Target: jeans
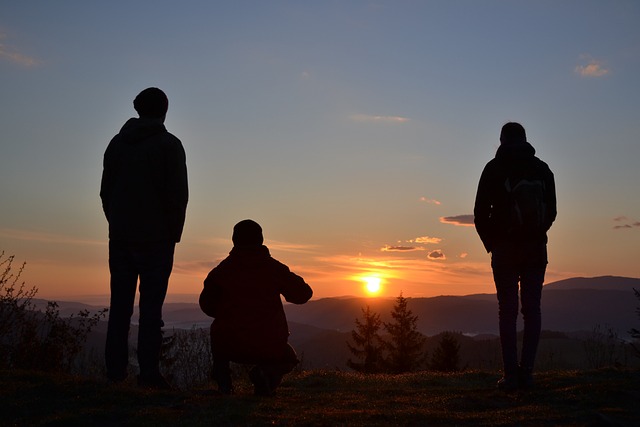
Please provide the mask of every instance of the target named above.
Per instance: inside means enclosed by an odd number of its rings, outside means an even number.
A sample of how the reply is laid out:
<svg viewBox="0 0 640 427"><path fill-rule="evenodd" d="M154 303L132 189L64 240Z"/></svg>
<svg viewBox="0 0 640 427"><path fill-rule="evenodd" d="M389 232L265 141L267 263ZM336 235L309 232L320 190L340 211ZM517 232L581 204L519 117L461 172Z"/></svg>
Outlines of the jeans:
<svg viewBox="0 0 640 427"><path fill-rule="evenodd" d="M242 354L231 355L223 349L221 352L217 347L219 343L212 341L213 378L218 384L220 390L226 393L232 389L232 384L230 362L255 365L254 369L260 369L268 379L272 390L279 386L284 376L293 370L299 362L295 351L288 343L277 349L274 354L274 349L267 349L263 352L257 351L253 355L247 354Z"/></svg>
<svg viewBox="0 0 640 427"><path fill-rule="evenodd" d="M127 376L128 356L128 340L131 317L133 313L138 277L140 281L138 348L138 359L141 377L152 377L159 374L159 360L162 337L161 329L164 325L162 318L162 308L167 292L169 279L172 269L175 246L175 242L139 242L109 241L109 259L111 296L105 354L105 359L108 377L115 380L122 380Z"/></svg>
<svg viewBox="0 0 640 427"><path fill-rule="evenodd" d="M520 361L520 367L531 370L534 364L541 330L541 296L547 262L546 244L520 244L512 242L497 246L492 251L492 258L491 262L497 294L499 310L499 327L505 376L515 375L518 371L517 344L517 318L520 299L524 325L522 351Z"/></svg>

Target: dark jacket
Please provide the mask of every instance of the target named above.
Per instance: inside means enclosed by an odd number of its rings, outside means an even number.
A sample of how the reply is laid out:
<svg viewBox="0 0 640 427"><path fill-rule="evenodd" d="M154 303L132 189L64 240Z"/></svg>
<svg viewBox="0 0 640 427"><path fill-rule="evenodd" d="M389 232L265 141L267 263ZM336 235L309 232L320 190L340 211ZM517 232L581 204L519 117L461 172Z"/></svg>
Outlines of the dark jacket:
<svg viewBox="0 0 640 427"><path fill-rule="evenodd" d="M248 361L251 352L271 353L279 351L287 344L289 333L287 322L281 299L281 294L288 303L303 304L311 298L313 293L309 285L299 276L290 271L288 267L271 257L267 247L255 245L247 247L234 247L227 258L210 272L204 282L204 287L199 300L200 306L204 313L215 318L211 326L212 346L223 351L233 359L245 356Z"/></svg>
<svg viewBox="0 0 640 427"><path fill-rule="evenodd" d="M487 251L491 252L493 247L504 242L520 240L516 243L547 243L547 233L556 217L557 212L554 176L547 164L535 156L535 149L527 142L521 143L503 144L498 148L495 158L488 162L483 171L479 183L474 206L474 220L477 231ZM511 235L508 230L511 214L505 182L509 178L537 177L542 178L545 184L545 214L542 230L536 235L526 237Z"/></svg>
<svg viewBox="0 0 640 427"><path fill-rule="evenodd" d="M168 241L179 242L183 229L188 198L187 172L185 151L179 139L167 131L161 120L145 118L132 118L127 121L120 131L110 142L104 155L103 171L100 194L104 212L109 223L109 236L110 240L135 241Z"/></svg>

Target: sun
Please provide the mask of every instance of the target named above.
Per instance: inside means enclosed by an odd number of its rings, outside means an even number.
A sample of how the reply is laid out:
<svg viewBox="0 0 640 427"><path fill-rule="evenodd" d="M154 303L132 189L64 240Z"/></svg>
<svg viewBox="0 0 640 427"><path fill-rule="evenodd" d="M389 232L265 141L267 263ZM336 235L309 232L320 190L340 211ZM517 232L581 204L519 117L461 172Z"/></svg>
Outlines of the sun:
<svg viewBox="0 0 640 427"><path fill-rule="evenodd" d="M366 277L362 277L362 279L365 283L365 287L367 292L370 294L376 294L380 292L382 279L380 277L372 276L364 276Z"/></svg>

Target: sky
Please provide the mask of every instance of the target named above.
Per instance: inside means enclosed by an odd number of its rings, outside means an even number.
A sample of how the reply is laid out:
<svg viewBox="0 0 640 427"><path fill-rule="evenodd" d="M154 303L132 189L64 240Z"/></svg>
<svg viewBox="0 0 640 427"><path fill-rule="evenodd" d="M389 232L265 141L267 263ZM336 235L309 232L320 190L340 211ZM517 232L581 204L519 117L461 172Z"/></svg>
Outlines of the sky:
<svg viewBox="0 0 640 427"><path fill-rule="evenodd" d="M187 153L190 196L184 233L177 247L168 299L187 300L201 291L204 277L231 250L232 225L248 217L260 223L273 257L288 265L312 286L315 298L370 295L364 285L380 281L377 296L423 297L494 292L489 259L472 224L475 193L483 166L495 156L501 126L510 120L522 123L537 154L555 172L559 215L549 234L549 260L546 283L565 278L610 275L640 277L640 167L640 3L633 0L487 1L135 1L62 1L3 2L0 6L0 251L15 256L14 267L27 262L21 278L43 298L86 301L109 294L108 232L99 197L103 155L108 143L128 118L137 116L131 102L144 87L161 87L170 99L166 128L181 140Z"/></svg>

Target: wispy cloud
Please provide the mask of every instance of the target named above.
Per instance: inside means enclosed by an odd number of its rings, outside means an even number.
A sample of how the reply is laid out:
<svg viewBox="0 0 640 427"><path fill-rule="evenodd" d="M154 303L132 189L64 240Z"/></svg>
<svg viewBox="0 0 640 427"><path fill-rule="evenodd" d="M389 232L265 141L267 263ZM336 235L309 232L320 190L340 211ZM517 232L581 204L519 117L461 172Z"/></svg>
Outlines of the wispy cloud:
<svg viewBox="0 0 640 427"><path fill-rule="evenodd" d="M577 74L583 77L601 77L606 75L609 73L609 69L605 67L601 61L595 59L588 55L582 55L581 60L582 64L577 65L574 70Z"/></svg>
<svg viewBox="0 0 640 427"><path fill-rule="evenodd" d="M37 66L40 62L36 59L30 56L26 55L22 53L17 49L13 47L6 44L5 41L7 37L6 33L0 32L0 58L19 65L27 67Z"/></svg>
<svg viewBox="0 0 640 427"><path fill-rule="evenodd" d="M441 205L441 202L437 200L428 198L423 196L418 199L422 202L428 203L430 204Z"/></svg>
<svg viewBox="0 0 640 427"><path fill-rule="evenodd" d="M414 239L413 242L423 244L437 244L441 242L442 238L426 236L422 236Z"/></svg>
<svg viewBox="0 0 640 427"><path fill-rule="evenodd" d="M356 114L351 116L350 115L350 119L357 122L383 123L407 123L410 119L405 117L399 116L374 115L360 114Z"/></svg>
<svg viewBox="0 0 640 427"><path fill-rule="evenodd" d="M47 243L61 244L84 245L105 245L107 244L106 240L99 240L83 239L72 236L26 230L22 230L3 228L0 231L0 237L17 240Z"/></svg>
<svg viewBox="0 0 640 427"><path fill-rule="evenodd" d="M426 236L421 236L407 241L405 242L413 245L402 245L400 240L397 245L386 245L380 249L383 252L404 252L423 251L426 249L422 246L418 246L413 244L423 245L432 244L437 244L442 242L442 238Z"/></svg>
<svg viewBox="0 0 640 427"><path fill-rule="evenodd" d="M625 229L640 228L640 221L635 220L627 217L625 216L620 216L613 219L614 223L613 229Z"/></svg>
<svg viewBox="0 0 640 427"><path fill-rule="evenodd" d="M266 243L270 250L299 253L313 253L318 246L317 245L292 243L273 240L268 240Z"/></svg>
<svg viewBox="0 0 640 427"><path fill-rule="evenodd" d="M421 251L425 249L423 247L411 246L384 246L381 250L381 251L386 252L402 252Z"/></svg>
<svg viewBox="0 0 640 427"><path fill-rule="evenodd" d="M442 217L440 219L441 223L449 224L459 226L474 226L474 215L470 214L462 215Z"/></svg>
<svg viewBox="0 0 640 427"><path fill-rule="evenodd" d="M428 253L427 258L431 260L438 260L438 261L442 260L446 260L446 257L442 250L438 249L439 250L435 250Z"/></svg>

